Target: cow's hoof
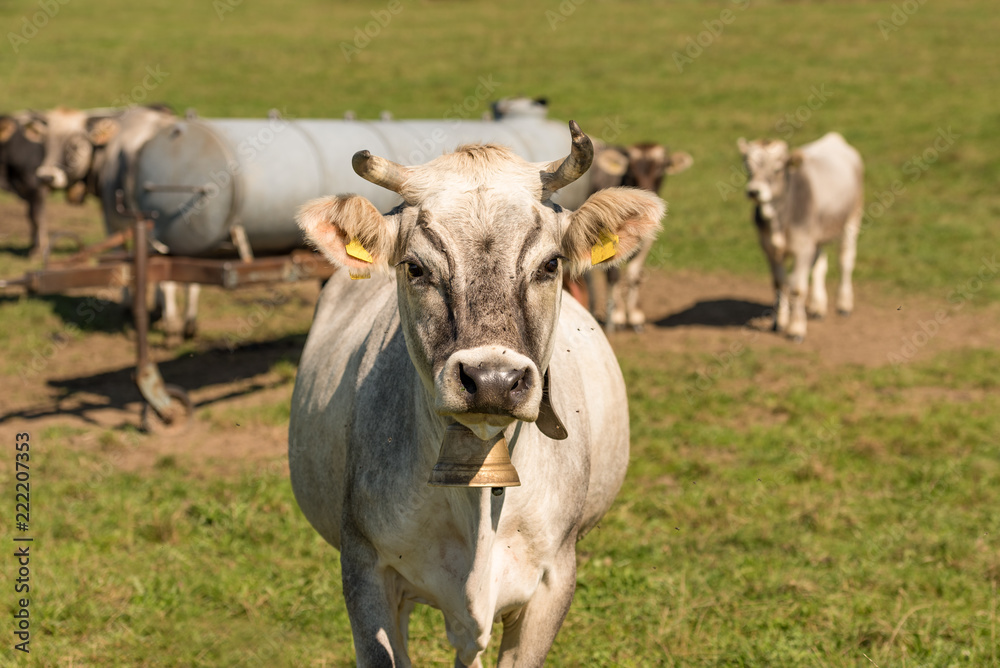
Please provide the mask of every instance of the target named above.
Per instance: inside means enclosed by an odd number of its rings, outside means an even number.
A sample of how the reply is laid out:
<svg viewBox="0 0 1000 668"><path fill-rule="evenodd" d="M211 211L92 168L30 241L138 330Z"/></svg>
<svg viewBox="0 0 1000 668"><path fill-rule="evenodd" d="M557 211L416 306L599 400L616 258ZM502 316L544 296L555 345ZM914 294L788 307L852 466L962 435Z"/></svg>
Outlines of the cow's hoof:
<svg viewBox="0 0 1000 668"><path fill-rule="evenodd" d="M821 320L825 318L826 313L816 312L808 313L808 318L812 320Z"/></svg>
<svg viewBox="0 0 1000 668"><path fill-rule="evenodd" d="M140 429L146 433L154 434L175 435L182 433L191 425L193 416L193 405L189 396L182 388L167 384L162 387L171 402L165 410L165 415L160 415L149 403L144 403L141 414Z"/></svg>
<svg viewBox="0 0 1000 668"><path fill-rule="evenodd" d="M641 333L644 329L644 325L642 324L635 324L631 326L632 331L636 333Z"/></svg>
<svg viewBox="0 0 1000 668"><path fill-rule="evenodd" d="M804 339L804 335L789 335L788 339L794 343L799 344L803 343Z"/></svg>
<svg viewBox="0 0 1000 668"><path fill-rule="evenodd" d="M186 340L194 339L196 337L198 329L196 322L189 322L185 324L183 330L183 338Z"/></svg>
<svg viewBox="0 0 1000 668"><path fill-rule="evenodd" d="M851 315L852 311L843 309L838 309L837 312L839 316L843 317L847 317Z"/></svg>

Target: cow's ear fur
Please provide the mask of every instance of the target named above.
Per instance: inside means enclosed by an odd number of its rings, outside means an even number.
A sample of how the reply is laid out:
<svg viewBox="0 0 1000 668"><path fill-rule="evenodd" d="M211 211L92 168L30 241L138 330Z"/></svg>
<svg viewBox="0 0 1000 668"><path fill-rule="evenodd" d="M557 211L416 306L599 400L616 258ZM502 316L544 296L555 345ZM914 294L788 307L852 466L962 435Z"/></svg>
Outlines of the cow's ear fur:
<svg viewBox="0 0 1000 668"><path fill-rule="evenodd" d="M386 272L396 230L395 217L382 215L370 201L357 195L325 197L308 202L300 208L296 220L310 242L334 264L359 272L375 269ZM372 258L370 263L349 254L346 246L356 239Z"/></svg>
<svg viewBox="0 0 1000 668"><path fill-rule="evenodd" d="M571 275L577 276L589 270L592 265L592 248L610 235L618 236L615 255L601 264L618 265L630 258L644 243L653 239L659 231L666 208L666 203L654 193L640 189L619 187L602 190L595 193L576 211L569 214L570 219L563 237L563 252L567 256Z"/></svg>
<svg viewBox="0 0 1000 668"><path fill-rule="evenodd" d="M693 158L689 153L682 151L678 151L670 153L670 161L665 174L672 175L680 173L690 168L693 164Z"/></svg>
<svg viewBox="0 0 1000 668"><path fill-rule="evenodd" d="M749 144L745 138L741 137L737 139L737 145L740 152L745 157L749 148Z"/></svg>
<svg viewBox="0 0 1000 668"><path fill-rule="evenodd" d="M22 126L23 134L25 138L34 143L44 143L47 132L47 125L44 120L38 118L34 118Z"/></svg>
<svg viewBox="0 0 1000 668"><path fill-rule="evenodd" d="M7 116L2 116L0 119L0 143L6 143L16 131L18 127L18 123L14 118Z"/></svg>
<svg viewBox="0 0 1000 668"><path fill-rule="evenodd" d="M798 168L802 164L804 157L803 153L799 150L793 150L789 156L786 162L786 166L791 169Z"/></svg>
<svg viewBox="0 0 1000 668"><path fill-rule="evenodd" d="M117 119L106 117L94 117L87 120L87 133L89 141L96 147L101 147L107 145L118 133L120 129L120 123Z"/></svg>

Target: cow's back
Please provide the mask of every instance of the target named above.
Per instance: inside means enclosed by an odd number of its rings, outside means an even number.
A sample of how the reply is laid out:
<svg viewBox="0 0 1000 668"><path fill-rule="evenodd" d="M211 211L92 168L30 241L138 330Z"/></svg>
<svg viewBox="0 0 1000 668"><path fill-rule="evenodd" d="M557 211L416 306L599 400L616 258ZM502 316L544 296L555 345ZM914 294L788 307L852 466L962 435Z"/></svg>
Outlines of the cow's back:
<svg viewBox="0 0 1000 668"><path fill-rule="evenodd" d="M809 183L808 193L812 200L812 210L824 219L842 223L859 205L863 189L863 166L860 154L838 133L830 132L817 140L798 148L804 158L800 170Z"/></svg>

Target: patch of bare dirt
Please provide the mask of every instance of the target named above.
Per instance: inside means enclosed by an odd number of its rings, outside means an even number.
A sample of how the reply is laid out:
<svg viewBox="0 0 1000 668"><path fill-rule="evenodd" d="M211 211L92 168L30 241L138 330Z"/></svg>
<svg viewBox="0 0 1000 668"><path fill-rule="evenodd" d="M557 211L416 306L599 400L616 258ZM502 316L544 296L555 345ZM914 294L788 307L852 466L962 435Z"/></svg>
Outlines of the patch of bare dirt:
<svg viewBox="0 0 1000 668"><path fill-rule="evenodd" d="M796 353L826 367L850 364L872 367L893 363L926 360L943 351L961 348L987 348L1000 346L1000 309L997 305L973 310L970 305L948 303L946 296L899 300L868 292L865 285L855 285L856 305L853 314L845 317L833 312L821 320L810 320L805 342L795 343L770 330L771 321L766 315L774 301L768 278L756 280L721 273L705 274L688 271L650 271L643 288L642 305L649 323L642 333L616 332L611 339L616 348L629 347L653 354L699 351L715 353L727 350L738 341L749 347Z"/></svg>
<svg viewBox="0 0 1000 668"><path fill-rule="evenodd" d="M255 412L265 413L289 398L293 387L286 372L274 371L284 361L297 363L319 288L312 283L280 287L286 297L272 311L283 321L282 336L230 348L224 341L244 324L254 303L273 304L274 287L239 290L239 308L234 293L210 294L207 303L226 304L227 308L203 308L200 321L205 337L181 355L161 348L152 351L166 381L188 389L198 418L182 436L136 434L142 401L133 381L135 353L131 327L126 325L64 341L39 372L0 377L0 421L3 435L28 430L43 449L42 434L48 431L68 447L102 453L114 467L130 470L151 470L166 458L191 471L207 475L232 475L266 466L285 468L286 426L253 419ZM806 340L799 345L771 332L765 315L773 301L768 278L751 279L719 273L650 270L642 298L649 325L641 332L614 332L610 339L619 353L653 355L680 353L723 353L737 344L779 355L805 373L846 364L870 367L888 364L894 354L910 360L928 359L939 352L964 347L1000 347L1000 307L957 308L942 297L898 302L856 285L858 307L850 317L833 316L810 322ZM3 251L20 255L28 234L20 204L0 201ZM58 202L52 209L54 226L85 229L88 217ZM251 337L260 341L264 328Z"/></svg>

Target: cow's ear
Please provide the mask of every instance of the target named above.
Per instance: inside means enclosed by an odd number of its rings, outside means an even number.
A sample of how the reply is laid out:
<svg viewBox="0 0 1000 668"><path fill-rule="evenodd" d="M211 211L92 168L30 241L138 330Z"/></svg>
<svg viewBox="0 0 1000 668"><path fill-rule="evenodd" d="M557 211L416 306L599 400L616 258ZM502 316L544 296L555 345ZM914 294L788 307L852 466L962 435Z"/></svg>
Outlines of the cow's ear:
<svg viewBox="0 0 1000 668"><path fill-rule="evenodd" d="M618 177L624 176L628 169L630 159L621 152L613 147L599 151L594 158L594 166L603 172L611 176Z"/></svg>
<svg viewBox="0 0 1000 668"><path fill-rule="evenodd" d="M302 206L297 215L297 222L310 242L326 256L333 264L347 268L353 277L367 276L371 269L386 271L397 228L396 216L389 215L383 216L369 200L357 195L333 196L313 200Z"/></svg>
<svg viewBox="0 0 1000 668"><path fill-rule="evenodd" d="M569 271L575 276L582 274L595 264L617 265L625 261L645 243L656 237L666 210L666 203L654 193L634 188L610 188L596 192L576 211L568 214L569 220L563 238L563 251L569 260Z"/></svg>
<svg viewBox="0 0 1000 668"><path fill-rule="evenodd" d="M18 123L14 118L7 116L0 116L0 143L6 143L16 131L18 127Z"/></svg>
<svg viewBox="0 0 1000 668"><path fill-rule="evenodd" d="M749 144L745 138L741 137L737 139L737 145L740 152L743 156L746 156L749 149Z"/></svg>
<svg viewBox="0 0 1000 668"><path fill-rule="evenodd" d="M689 168L693 165L693 158L689 153L681 151L670 153L670 160L666 172L669 175L681 173Z"/></svg>
<svg viewBox="0 0 1000 668"><path fill-rule="evenodd" d="M37 118L33 118L23 126L23 134L25 138L34 143L44 143L47 133L47 125L44 120Z"/></svg>
<svg viewBox="0 0 1000 668"><path fill-rule="evenodd" d="M804 158L803 153L799 150L793 150L789 156L786 162L786 166L791 169L798 168L802 163Z"/></svg>
<svg viewBox="0 0 1000 668"><path fill-rule="evenodd" d="M88 137L90 141L94 146L99 147L105 146L109 142L117 135L120 129L120 123L117 119L106 117L92 117L87 120L86 128Z"/></svg>

